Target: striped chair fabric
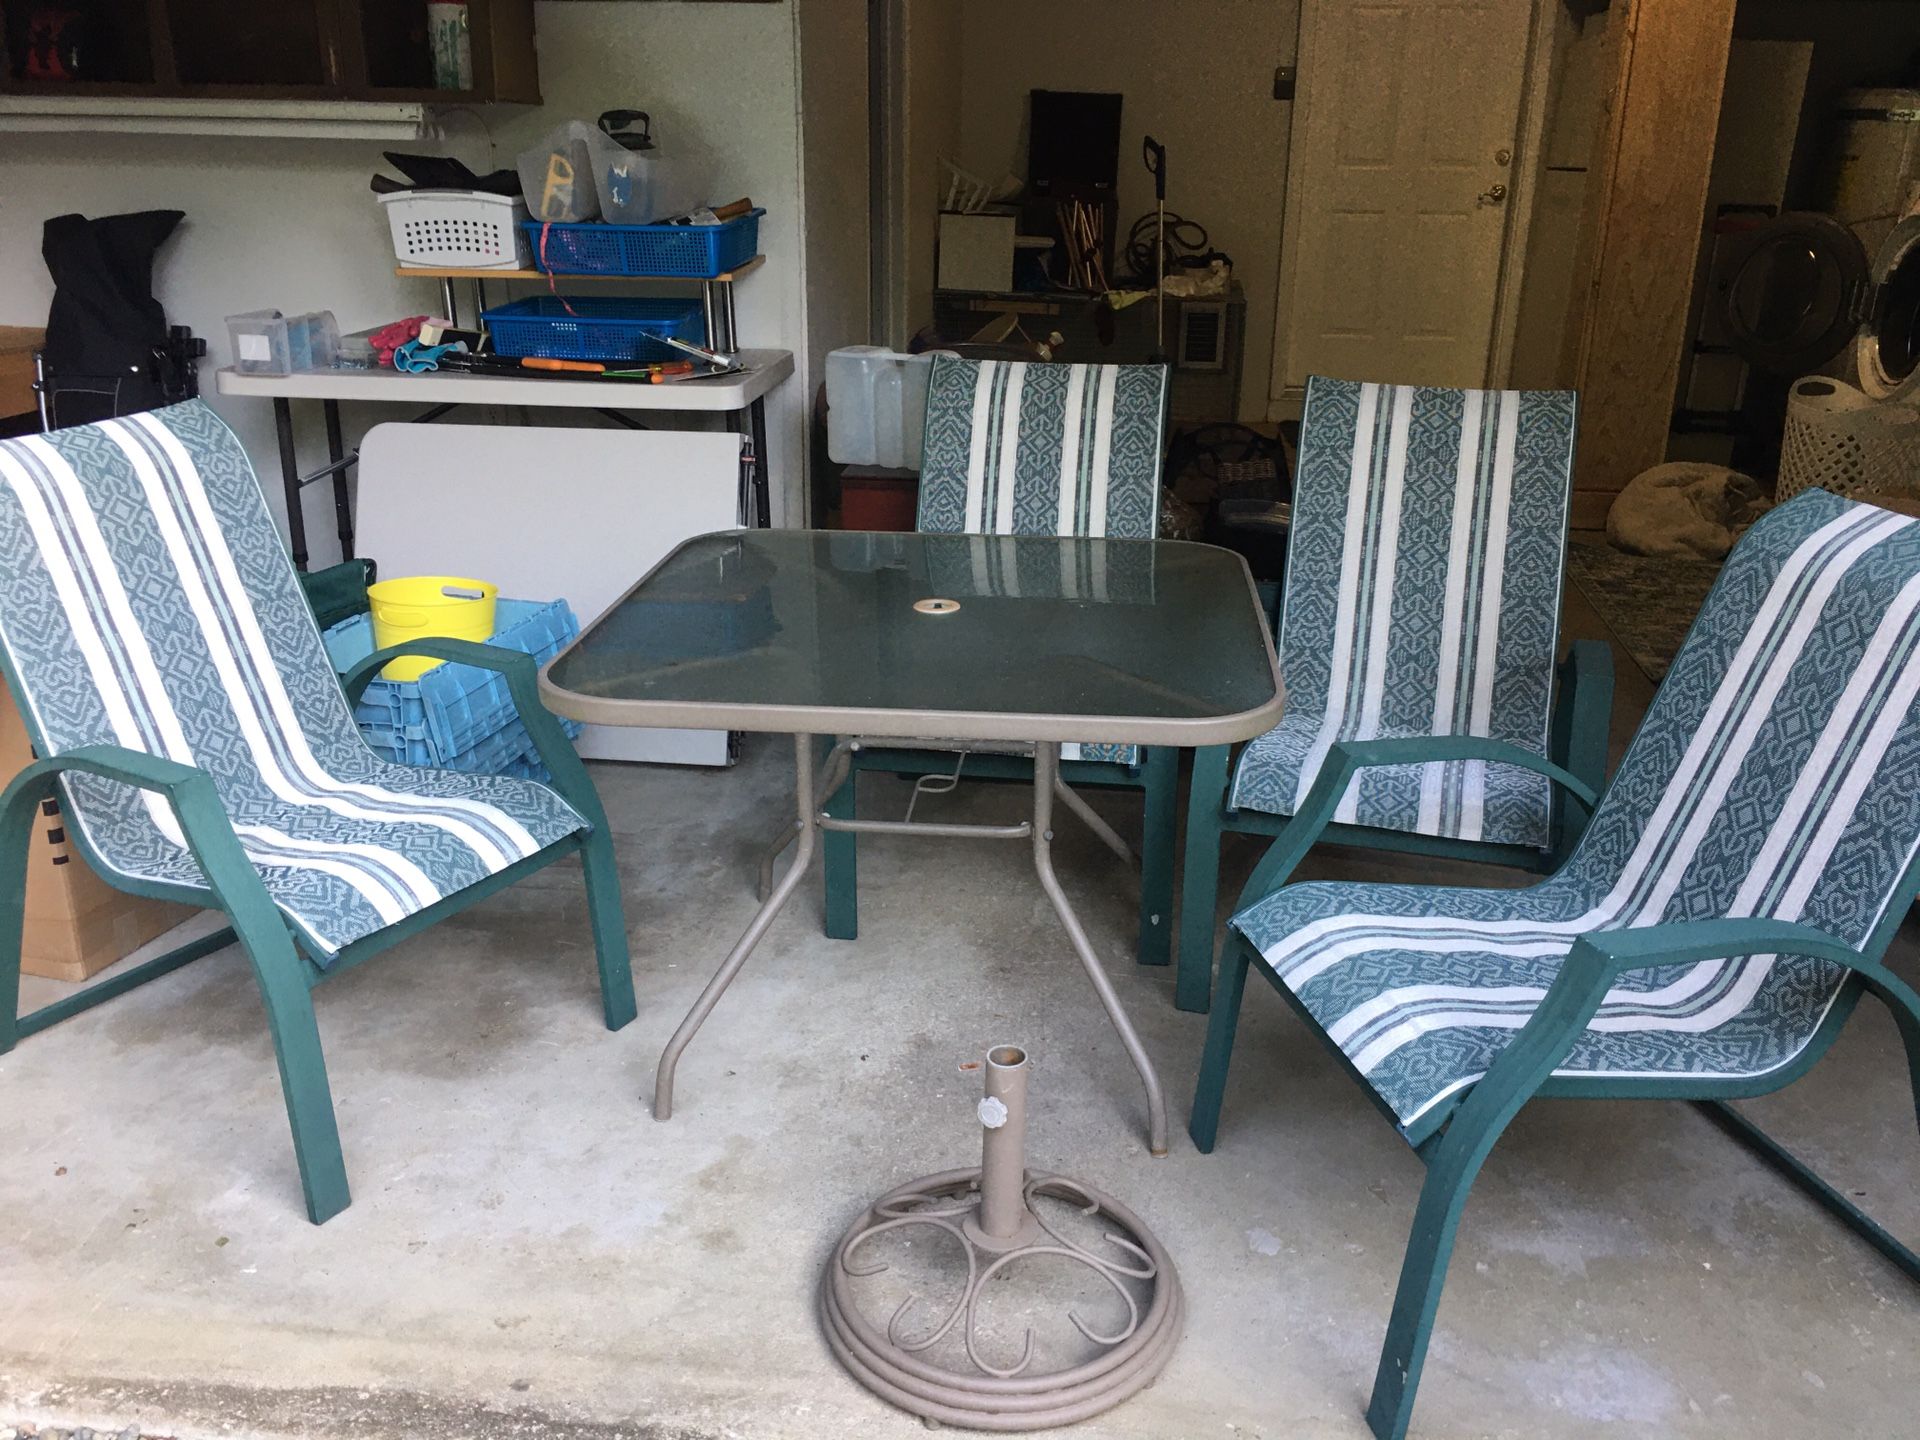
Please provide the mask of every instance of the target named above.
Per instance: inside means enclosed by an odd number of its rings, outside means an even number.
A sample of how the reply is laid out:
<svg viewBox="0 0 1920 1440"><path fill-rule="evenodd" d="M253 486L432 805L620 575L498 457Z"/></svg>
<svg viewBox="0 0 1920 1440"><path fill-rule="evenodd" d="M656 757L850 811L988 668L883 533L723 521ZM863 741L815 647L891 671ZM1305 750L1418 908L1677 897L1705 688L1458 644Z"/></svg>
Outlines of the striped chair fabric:
<svg viewBox="0 0 1920 1440"><path fill-rule="evenodd" d="M1151 539L1157 535L1161 457L1168 399L1168 368L1162 365L1063 364L939 358L933 359L926 410L917 527L921 532L993 535L1045 535ZM1062 758L1138 763L1137 746L1070 744L1062 747Z"/></svg>
<svg viewBox="0 0 1920 1440"><path fill-rule="evenodd" d="M1280 725L1245 748L1236 769L1228 806L1283 816L1295 814L1335 741L1458 735L1498 738L1543 754L1547 750L1575 429L1575 398L1570 392L1468 391L1370 384L1312 377L1301 431L1279 650L1290 706ZM1552 796L1544 777L1515 767L1467 761L1363 770L1345 796L1335 821L1464 840L1544 847L1549 841Z"/></svg>
<svg viewBox="0 0 1920 1440"><path fill-rule="evenodd" d="M548 788L527 781L415 769L383 762L363 743L244 451L232 433L203 402L190 404L0 444L0 643L19 699L49 753L107 743L193 765L211 776L247 854L305 949L323 966L343 948L584 829L582 818ZM205 882L164 799L118 783L76 773L62 779L68 817L113 879L205 889Z"/></svg>
<svg viewBox="0 0 1920 1440"><path fill-rule="evenodd" d="M926 409L917 526L923 532L1082 536L1152 539L1157 533L1159 479L1169 371L1162 365L1097 365L968 360L939 356L932 363Z"/></svg>
<svg viewBox="0 0 1920 1440"><path fill-rule="evenodd" d="M1866 944L1920 843L1920 526L1908 518L1811 490L1764 518L1735 549L1582 839L1562 870L1540 885L1512 891L1344 883L1297 883L1251 906L1231 920L1387 1106L1413 1144L1432 1134L1535 1008L1581 933L1719 918L1771 918L1809 924L1853 946ZM1645 1080L1754 1077L1785 1068L1809 1046L1844 990L1844 970L1806 957L1767 955L1631 972L1622 978L1556 1075Z"/></svg>

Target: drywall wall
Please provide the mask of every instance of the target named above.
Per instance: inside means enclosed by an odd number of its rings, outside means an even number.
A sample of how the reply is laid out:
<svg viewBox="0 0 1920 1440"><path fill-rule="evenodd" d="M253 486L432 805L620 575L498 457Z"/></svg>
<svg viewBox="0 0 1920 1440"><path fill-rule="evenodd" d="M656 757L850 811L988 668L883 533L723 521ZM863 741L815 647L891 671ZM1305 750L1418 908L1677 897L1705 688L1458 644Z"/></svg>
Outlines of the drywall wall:
<svg viewBox="0 0 1920 1440"><path fill-rule="evenodd" d="M981 176L1025 175L1027 98L1032 89L1118 91L1124 95L1118 190L1120 236L1140 214L1153 210L1153 185L1139 154L1142 137L1150 133L1168 147L1169 208L1207 227L1214 247L1232 255L1248 298L1243 417L1263 417L1270 369L1290 105L1273 98L1274 67L1293 62L1298 25L1297 0L1184 0L1175 7L1149 0L970 0L964 7L957 159Z"/></svg>
<svg viewBox="0 0 1920 1440"><path fill-rule="evenodd" d="M52 287L39 256L41 222L60 211L104 214L162 206L183 209L189 217L161 255L156 284L172 319L208 339L211 354L202 378L209 398L239 430L277 508L279 470L269 403L214 395L212 369L229 358L223 316L255 308L332 309L345 329L439 308L437 286L398 281L384 219L365 187L383 145L358 142L127 135L6 135L0 149L0 324L43 324ZM788 5L633 4L604 0L536 5L544 105L449 112L446 149L475 165L503 164L557 122L623 105L648 109L666 152L701 157L720 191L749 195L768 208L760 238L769 262L740 285L739 316L743 342L806 351L802 268L795 9ZM770 397L769 442L777 517L802 514L802 374ZM316 565L337 554L326 486L306 494L305 514ZM315 463L324 454L317 405L296 405L304 459ZM398 418L390 407L345 407L350 441L376 420ZM577 412L547 412L564 424L594 423Z"/></svg>
<svg viewBox="0 0 1920 1440"><path fill-rule="evenodd" d="M799 39L801 210L811 219L800 237L804 280L807 374L822 378L825 353L840 346L868 343L871 333L868 44L866 6L842 0L796 0Z"/></svg>
<svg viewBox="0 0 1920 1440"><path fill-rule="evenodd" d="M942 156L957 156L962 148L964 35L962 0L900 0L904 23L903 172L901 179L907 199L901 240L905 279L904 313L890 342L903 347L912 332L932 319L937 227L942 177Z"/></svg>

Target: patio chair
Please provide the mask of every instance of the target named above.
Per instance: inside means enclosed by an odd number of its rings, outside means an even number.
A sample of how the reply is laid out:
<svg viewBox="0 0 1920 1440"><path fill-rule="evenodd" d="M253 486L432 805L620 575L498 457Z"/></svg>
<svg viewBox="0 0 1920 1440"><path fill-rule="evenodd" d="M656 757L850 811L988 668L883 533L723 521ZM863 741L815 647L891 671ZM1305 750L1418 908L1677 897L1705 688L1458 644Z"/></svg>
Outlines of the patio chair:
<svg viewBox="0 0 1920 1440"><path fill-rule="evenodd" d="M427 639L371 655L342 681L334 672L244 451L219 417L200 401L0 445L0 664L40 757L0 794L0 1054L31 1034L239 938L253 968L275 1047L307 1211L316 1224L344 1209L350 1197L310 991L317 984L569 854L581 854L606 1026L618 1030L636 1014L626 935L607 823L588 775L555 719L539 705L532 657L467 642ZM81 854L111 884L132 892L224 910L232 927L17 1019L25 868L31 814L56 793ZM380 760L361 738L348 704L389 659L421 654L502 671L554 784L403 767Z"/></svg>
<svg viewBox="0 0 1920 1440"><path fill-rule="evenodd" d="M1367 1416L1382 1440L1404 1435L1467 1189L1506 1125L1532 1097L1688 1098L1917 1280L1920 1259L1726 1102L1779 1090L1808 1070L1827 1049L1864 991L1889 1005L1904 1042L1916 1103L1920 1105L1920 995L1886 968L1882 956L1920 886L1920 527L1911 519L1811 490L1762 519L1733 552L1584 834L1554 875L1521 891L1358 883L1282 883L1335 814L1350 778L1375 767L1496 753L1478 738L1336 742L1295 822L1250 880L1233 919L1189 1129L1199 1149L1213 1149L1245 976L1254 967L1278 989L1428 1166ZM1584 799L1591 793L1580 778L1539 756L1531 768Z"/></svg>
<svg viewBox="0 0 1920 1440"><path fill-rule="evenodd" d="M1605 777L1613 679L1610 650L1600 641L1578 641L1555 667L1577 406L1570 392L1470 391L1372 384L1312 377L1302 422L1278 646L1289 708L1278 727L1243 747L1228 786L1229 747L1196 750L1188 804L1176 1005L1204 1012L1210 1003L1222 833L1285 835L1333 745L1352 740L1464 735L1498 740L1517 750L1451 762L1436 757L1362 774L1345 794L1325 838L1336 843L1542 869L1564 854L1586 815L1528 767L1530 758L1550 757L1596 789Z"/></svg>
<svg viewBox="0 0 1920 1440"><path fill-rule="evenodd" d="M1157 535L1161 457L1168 395L1168 369L1161 365L1078 365L935 358L929 381L916 528L922 532L972 536L1087 536L1151 540ZM1065 800L1123 860L1137 860L1122 839L1073 793L1072 787L1141 789L1144 797L1138 960L1163 965L1170 959L1178 762L1172 748L1063 744L1060 774ZM881 740L858 747L848 778L828 803L828 814L853 819L857 775L870 769L916 777L916 795L948 789L962 777L1030 782L1033 764L1028 753L999 753ZM827 935L847 940L857 936L857 841L853 833L836 832L823 837ZM970 575L978 570L974 593L1018 582L1018 576L991 568L999 550L981 545L958 563Z"/></svg>

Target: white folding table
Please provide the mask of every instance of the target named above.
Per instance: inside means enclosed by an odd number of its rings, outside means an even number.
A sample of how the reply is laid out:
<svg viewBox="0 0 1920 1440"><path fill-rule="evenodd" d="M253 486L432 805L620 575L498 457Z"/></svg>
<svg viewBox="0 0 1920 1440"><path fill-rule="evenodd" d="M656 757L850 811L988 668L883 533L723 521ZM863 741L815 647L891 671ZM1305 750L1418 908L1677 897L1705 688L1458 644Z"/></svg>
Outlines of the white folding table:
<svg viewBox="0 0 1920 1440"><path fill-rule="evenodd" d="M274 404L292 555L297 568L306 569L308 550L300 494L308 484L331 477L343 559L354 556L355 524L346 471L356 462L344 447L338 405L343 401L430 407L415 420L431 420L457 405L512 405L594 410L638 430L648 428L630 418L636 412L730 414L750 447L742 457L743 521L764 528L772 519L766 462L765 396L794 373L792 353L782 350L756 349L739 351L744 373L658 385L623 381L443 372L404 374L391 370L330 370L266 376L223 367L216 374L219 394L270 398ZM291 401L318 400L323 406L329 450L329 464L302 476L295 451Z"/></svg>

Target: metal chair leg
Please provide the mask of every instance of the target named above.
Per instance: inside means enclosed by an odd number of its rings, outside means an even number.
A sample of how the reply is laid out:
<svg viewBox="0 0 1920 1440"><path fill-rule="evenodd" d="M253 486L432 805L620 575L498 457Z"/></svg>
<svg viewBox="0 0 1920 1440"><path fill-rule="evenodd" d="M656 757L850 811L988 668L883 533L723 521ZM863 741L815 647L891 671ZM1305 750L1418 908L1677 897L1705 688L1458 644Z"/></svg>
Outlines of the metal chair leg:
<svg viewBox="0 0 1920 1440"><path fill-rule="evenodd" d="M1182 895L1175 1000L1178 1009L1204 1014L1209 1009L1213 978L1215 921L1218 896L1223 804L1225 800L1230 746L1197 748L1191 777L1183 864Z"/></svg>
<svg viewBox="0 0 1920 1440"><path fill-rule="evenodd" d="M1221 957L1218 989L1214 997L1206 1044L1189 1121L1189 1135L1201 1153L1211 1153L1215 1145L1224 1092L1251 958L1249 943L1236 935L1226 946Z"/></svg>
<svg viewBox="0 0 1920 1440"><path fill-rule="evenodd" d="M858 835L852 832L828 831L821 836L825 893L824 932L828 938L853 941L858 935ZM856 794L858 770L857 766L850 769L844 781L828 797L823 807L824 813L832 818L849 820L857 818Z"/></svg>
<svg viewBox="0 0 1920 1440"><path fill-rule="evenodd" d="M1140 856L1141 876L1141 898L1136 959L1141 964L1164 966L1171 962L1173 953L1173 908L1177 827L1178 750L1172 747L1148 747L1143 753L1144 778L1143 826Z"/></svg>
<svg viewBox="0 0 1920 1440"><path fill-rule="evenodd" d="M348 1207L350 1194L310 988L284 926L276 923L271 934L247 918L235 916L235 931L251 962L261 992L276 1057L307 1213L316 1226Z"/></svg>
<svg viewBox="0 0 1920 1440"><path fill-rule="evenodd" d="M619 877L611 842L604 827L596 827L582 848L583 873L606 1026L615 1032L634 1020L637 1011Z"/></svg>

